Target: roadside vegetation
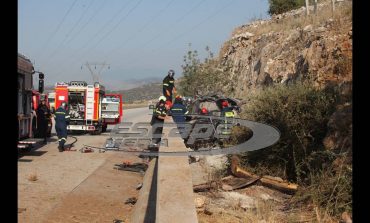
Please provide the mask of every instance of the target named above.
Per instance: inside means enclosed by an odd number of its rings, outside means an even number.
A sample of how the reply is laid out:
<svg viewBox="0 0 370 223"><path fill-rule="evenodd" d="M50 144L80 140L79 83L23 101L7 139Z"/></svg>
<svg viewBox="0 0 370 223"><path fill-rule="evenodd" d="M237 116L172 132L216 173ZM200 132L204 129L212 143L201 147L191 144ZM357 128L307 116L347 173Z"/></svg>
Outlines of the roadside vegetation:
<svg viewBox="0 0 370 223"><path fill-rule="evenodd" d="M305 5L305 0L269 0L269 8L268 12L270 15L279 14L295 9L296 9Z"/></svg>
<svg viewBox="0 0 370 223"><path fill-rule="evenodd" d="M182 65L183 72L183 76L178 84L179 88L178 89L180 94L186 96L191 96L199 94L203 95L211 93L226 93L224 83L227 79L227 75L229 71L226 65L221 65L219 59L214 57L214 55L208 46L205 49L208 56L203 60L199 59L198 50L189 50L184 57L184 65Z"/></svg>
<svg viewBox="0 0 370 223"><path fill-rule="evenodd" d="M281 133L281 137L277 144L264 149L246 153L241 155L242 163L245 168L259 175L268 175L277 176L299 184L300 186L298 191L291 201L292 208L309 207L319 219L324 219L333 216L339 218L344 211L351 212L352 202L352 161L348 162L352 155L352 148L346 148L336 151L329 150L324 146L323 142L328 130L327 124L336 107L340 94L334 89L315 89L309 81L305 83L296 83L288 86L278 85L259 90L250 96L249 102L244 108L242 117L246 119L270 124L278 128Z"/></svg>
<svg viewBox="0 0 370 223"><path fill-rule="evenodd" d="M284 210L284 222L339 222L352 214L352 143L352 97L351 90L344 90L346 84L330 85L318 87L315 81L308 78L282 84L275 83L268 86L260 86L242 94L241 99L247 103L242 108L241 118L264 123L275 126L281 133L280 140L274 145L267 148L239 155L241 167L258 176L269 175L281 178L299 185L298 190L288 201ZM180 88L181 94L192 96L199 94L220 93L227 97L234 97L230 77L239 75L231 72L233 65L221 63L222 57L228 49L233 40L229 40L220 51L220 57L214 57L212 52L206 47L207 57L203 60L199 59L198 50L189 50L184 57L183 76ZM351 25L352 11L351 1L340 2L334 13L330 5L319 8L316 15L312 13L308 16L283 16L277 20L271 20L255 26L242 26L235 29L232 36L248 31L257 36L276 31L288 33L298 28L302 29L311 24L315 28L320 26L330 19L333 27L341 27L345 25ZM304 0L293 1L270 0L269 15L275 15L304 6ZM238 144L249 139L251 135L247 128L233 128L230 144ZM344 59L340 58L336 61L337 67L336 73L352 76L352 58ZM258 220L264 219L270 222L282 222L280 218L274 216L274 210L266 208L260 210L259 216L270 216ZM226 176L228 170L222 170L218 179ZM338 33L332 34L338 35L343 31L338 28Z"/></svg>
<svg viewBox="0 0 370 223"><path fill-rule="evenodd" d="M241 118L271 124L280 130L281 137L278 143L268 148L242 154L240 156L242 166L257 175L269 175L278 177L299 184L299 189L289 202L290 218L293 222L298 219L302 211L309 214L307 218L313 218L320 222L327 222L331 219L340 219L342 212L352 213L352 161L348 162L351 156L352 147L337 151L326 149L323 143L328 131L327 125L330 118L336 110L338 103L343 103L338 88L317 89L309 79L303 82L293 82L287 85L275 85L258 89L244 98L248 102L242 109ZM193 95L196 89L203 89L203 94L213 92L220 93L223 85L222 76L227 75L227 68L222 68L211 55L201 63L197 56L196 51L189 51L184 60L184 76L181 86L182 95ZM250 136L247 129L238 128L233 131L232 142L237 143L247 140Z"/></svg>

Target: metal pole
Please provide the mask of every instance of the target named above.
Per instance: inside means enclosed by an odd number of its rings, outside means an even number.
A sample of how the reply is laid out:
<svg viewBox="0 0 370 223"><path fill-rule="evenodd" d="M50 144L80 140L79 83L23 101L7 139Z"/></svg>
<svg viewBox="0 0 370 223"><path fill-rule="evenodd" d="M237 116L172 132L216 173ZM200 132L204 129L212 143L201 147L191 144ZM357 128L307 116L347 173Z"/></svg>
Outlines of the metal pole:
<svg viewBox="0 0 370 223"><path fill-rule="evenodd" d="M88 67L88 68L93 78L94 83L95 82L99 82L99 77L103 68L110 65L105 62L103 63L95 63L89 64L87 61L85 65ZM97 73L94 72L90 65L95 65L95 67L100 65L101 66Z"/></svg>
<svg viewBox="0 0 370 223"><path fill-rule="evenodd" d="M306 10L306 15L309 15L309 0L305 0Z"/></svg>
<svg viewBox="0 0 370 223"><path fill-rule="evenodd" d="M335 0L332 0L332 12L334 16L335 6Z"/></svg>

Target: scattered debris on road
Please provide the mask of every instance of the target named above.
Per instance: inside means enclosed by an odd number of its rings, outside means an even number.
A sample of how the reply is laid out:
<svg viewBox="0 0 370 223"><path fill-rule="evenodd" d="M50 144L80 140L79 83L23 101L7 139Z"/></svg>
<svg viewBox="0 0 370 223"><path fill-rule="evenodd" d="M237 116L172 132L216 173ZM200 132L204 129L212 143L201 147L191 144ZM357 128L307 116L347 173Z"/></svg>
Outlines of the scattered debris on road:
<svg viewBox="0 0 370 223"><path fill-rule="evenodd" d="M128 198L125 202L125 204L131 204L133 205L137 202L137 198L135 197L130 197L132 198Z"/></svg>
<svg viewBox="0 0 370 223"><path fill-rule="evenodd" d="M30 174L28 178L29 181L37 181L38 179L38 177L36 173L32 173L34 174Z"/></svg>
<svg viewBox="0 0 370 223"><path fill-rule="evenodd" d="M136 190L140 190L142 188L143 184L144 183L140 183L136 186Z"/></svg>
<svg viewBox="0 0 370 223"><path fill-rule="evenodd" d="M94 150L92 148L88 147L84 147L79 150L81 153L87 153L94 152Z"/></svg>
<svg viewBox="0 0 370 223"><path fill-rule="evenodd" d="M26 208L18 208L18 213L23 213L21 212L26 211Z"/></svg>
<svg viewBox="0 0 370 223"><path fill-rule="evenodd" d="M128 171L143 173L147 170L148 166L148 164L142 163L132 163L134 164L127 163L123 163L121 164L115 164L115 165L114 169Z"/></svg>

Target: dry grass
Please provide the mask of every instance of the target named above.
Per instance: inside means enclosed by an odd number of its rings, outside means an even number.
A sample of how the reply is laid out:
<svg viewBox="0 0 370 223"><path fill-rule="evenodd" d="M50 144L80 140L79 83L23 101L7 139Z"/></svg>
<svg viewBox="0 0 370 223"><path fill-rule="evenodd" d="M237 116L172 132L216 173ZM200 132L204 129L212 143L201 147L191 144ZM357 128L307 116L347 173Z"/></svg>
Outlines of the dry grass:
<svg viewBox="0 0 370 223"><path fill-rule="evenodd" d="M28 176L28 180L33 182L38 180L38 178L37 173L33 173Z"/></svg>
<svg viewBox="0 0 370 223"><path fill-rule="evenodd" d="M209 208L213 214L209 215L200 210L198 213L198 217L199 223L214 223L233 222L231 223L238 222L268 222L275 223L288 222L284 218L284 214L275 208L275 204L270 201L256 201L256 209L251 209L245 210L241 208L239 203L237 202L233 205L227 207L213 208Z"/></svg>
<svg viewBox="0 0 370 223"><path fill-rule="evenodd" d="M312 13L308 16L305 15L305 13L295 16L288 17L278 20L274 20L264 24L259 25L256 27L251 27L237 28L234 30L232 35L234 35L246 32L250 32L256 35L256 36L273 32L289 32L293 29L301 28L302 29L308 25L313 25L313 28L320 26L331 18L334 19L334 23L341 24L343 19L352 19L352 2L342 2L341 4L337 4L334 13L333 12L330 4L324 6L318 9L318 11L316 15Z"/></svg>
<svg viewBox="0 0 370 223"><path fill-rule="evenodd" d="M277 20L278 19L270 20L263 20L265 24L259 24L254 27L252 26L243 26L235 28L231 36L233 36L247 32L253 33L255 35L252 39L256 39L262 35L265 35L269 33L280 33L282 37L291 35L292 30L302 29L311 24L313 29L324 25L329 19L333 19L332 27L341 27L332 30L335 32L339 32L340 33L343 27L343 24L350 24L343 21L352 21L352 2L346 2L346 1L336 5L336 9L333 14L332 9L330 4L318 8L318 12L316 15L312 13L308 17L303 13L299 15L295 16L291 16ZM239 41L235 39L231 39L224 43L220 50L219 59L222 60L224 55L229 51L231 45Z"/></svg>

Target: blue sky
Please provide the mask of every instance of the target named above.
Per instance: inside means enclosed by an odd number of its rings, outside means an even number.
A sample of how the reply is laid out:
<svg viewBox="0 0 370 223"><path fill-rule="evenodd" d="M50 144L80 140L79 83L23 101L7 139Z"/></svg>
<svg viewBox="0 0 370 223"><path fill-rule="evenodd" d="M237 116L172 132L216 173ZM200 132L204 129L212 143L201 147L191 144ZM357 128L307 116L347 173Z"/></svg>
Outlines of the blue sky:
<svg viewBox="0 0 370 223"><path fill-rule="evenodd" d="M110 65L102 69L100 79L102 83L113 90L125 88L125 83L133 79L158 78L163 78L169 69L174 69L178 78L182 72L183 57L189 49L189 42L192 50L198 50L201 59L205 56L205 47L208 46L217 55L222 45L230 36L234 28L247 23L253 18L268 18L268 0L122 0L18 0L18 51L32 60L36 69L45 73L46 85L53 85L59 81L84 80L91 83L92 79L90 72L84 64L88 63L106 63ZM101 66L92 66L95 73Z"/></svg>

